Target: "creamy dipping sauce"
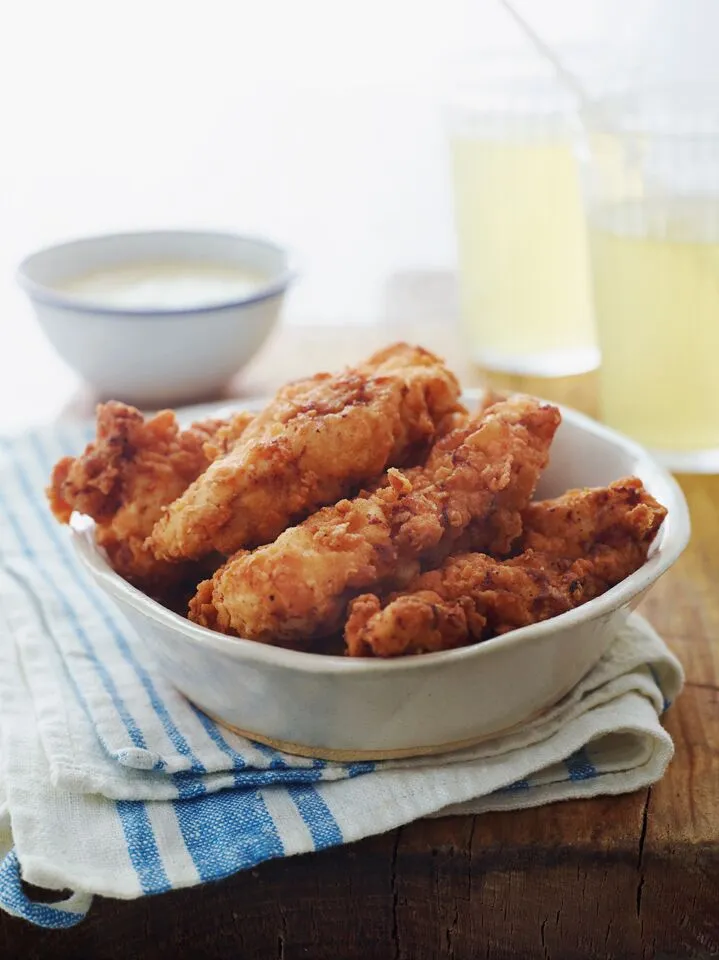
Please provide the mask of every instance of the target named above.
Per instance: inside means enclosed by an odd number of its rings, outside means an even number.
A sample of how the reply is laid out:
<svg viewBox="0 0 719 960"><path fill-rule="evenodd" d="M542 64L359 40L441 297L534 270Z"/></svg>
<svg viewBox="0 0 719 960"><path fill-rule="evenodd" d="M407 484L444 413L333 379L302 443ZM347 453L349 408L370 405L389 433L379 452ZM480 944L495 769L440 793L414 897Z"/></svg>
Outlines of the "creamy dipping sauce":
<svg viewBox="0 0 719 960"><path fill-rule="evenodd" d="M86 302L121 309L186 309L242 299L255 293L268 282L268 276L238 264L195 261L161 261L116 265L100 268L55 284L53 289Z"/></svg>

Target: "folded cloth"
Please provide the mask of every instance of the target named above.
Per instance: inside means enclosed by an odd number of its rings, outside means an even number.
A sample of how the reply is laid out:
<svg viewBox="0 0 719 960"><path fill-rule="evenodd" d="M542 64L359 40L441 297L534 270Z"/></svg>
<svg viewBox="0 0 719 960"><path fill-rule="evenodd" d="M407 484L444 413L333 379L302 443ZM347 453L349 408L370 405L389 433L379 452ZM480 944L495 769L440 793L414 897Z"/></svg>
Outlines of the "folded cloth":
<svg viewBox="0 0 719 960"><path fill-rule="evenodd" d="M0 907L45 927L67 927L82 920L94 894L132 898L218 879L271 858L308 852L378 834L421 817L534 806L557 800L629 792L660 779L674 749L658 718L681 689L683 678L679 663L647 623L634 614L598 665L555 707L520 730L480 745L440 757L369 763L334 763L291 756L228 732L193 707L165 681L136 633L80 569L66 532L52 519L42 493L53 462L64 453L77 451L90 436L86 425L48 429L0 444L0 856L5 835L12 845L0 865ZM50 904L32 901L20 881L72 893L64 900Z"/></svg>

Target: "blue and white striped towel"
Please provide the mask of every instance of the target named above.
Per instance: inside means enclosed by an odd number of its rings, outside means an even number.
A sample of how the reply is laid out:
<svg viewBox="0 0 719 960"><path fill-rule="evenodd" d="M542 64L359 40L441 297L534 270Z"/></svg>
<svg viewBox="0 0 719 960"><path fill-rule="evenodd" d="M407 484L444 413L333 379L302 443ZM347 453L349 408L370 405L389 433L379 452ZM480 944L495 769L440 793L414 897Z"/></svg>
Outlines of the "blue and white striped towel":
<svg viewBox="0 0 719 960"><path fill-rule="evenodd" d="M527 807L562 799L628 792L656 781L663 773L674 749L658 718L682 686L682 668L653 630L635 615L601 662L560 705L521 731L447 757L377 763L342 764L296 758L228 733L197 711L163 680L139 638L78 567L67 533L51 517L42 493L52 465L62 454L79 451L91 434L89 425L58 426L0 444L0 855L0 907L45 927L69 927L84 918L94 893L128 899L218 879L272 858L313 851L385 831L423 816ZM66 901L49 905L28 900L20 879L42 887L74 891Z"/></svg>

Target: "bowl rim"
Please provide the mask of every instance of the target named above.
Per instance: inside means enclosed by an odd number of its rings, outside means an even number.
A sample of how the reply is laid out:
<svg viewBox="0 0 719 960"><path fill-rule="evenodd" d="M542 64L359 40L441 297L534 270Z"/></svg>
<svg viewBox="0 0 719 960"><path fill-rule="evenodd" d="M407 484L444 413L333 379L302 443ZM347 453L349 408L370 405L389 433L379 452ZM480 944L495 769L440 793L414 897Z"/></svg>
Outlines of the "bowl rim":
<svg viewBox="0 0 719 960"><path fill-rule="evenodd" d="M544 621L519 628L481 642L450 650L393 659L357 658L299 651L223 634L194 623L166 608L126 581L111 568L93 535L94 523L90 518L74 513L70 521L73 543L82 563L104 590L139 613L192 642L238 661L249 660L258 664L314 674L347 675L372 675L412 670L430 670L441 665L489 655L496 650L527 643L605 616L624 606L650 586L675 563L689 542L691 527L687 502L678 482L637 443L572 408L557 403L563 418L596 437L612 442L639 461L646 482L650 474L664 485L669 496L665 504L672 522L660 529L661 544L639 569L600 596L576 608ZM217 403L217 409L230 409L230 403ZM482 391L464 391L466 399Z"/></svg>
<svg viewBox="0 0 719 960"><path fill-rule="evenodd" d="M290 248L260 235L239 233L231 231L184 228L110 232L80 237L45 246L25 256L16 268L16 282L33 301L66 311L84 314L100 314L110 318L151 317L159 319L206 314L252 305L282 295L299 274L298 254ZM101 302L93 302L60 292L32 278L29 272L37 258L65 249L86 247L110 239L130 242L139 237L167 238L176 236L193 237L199 241L209 237L243 241L270 249L284 257L285 265L283 269L255 292L242 297L218 300L210 303L186 307L114 307Z"/></svg>

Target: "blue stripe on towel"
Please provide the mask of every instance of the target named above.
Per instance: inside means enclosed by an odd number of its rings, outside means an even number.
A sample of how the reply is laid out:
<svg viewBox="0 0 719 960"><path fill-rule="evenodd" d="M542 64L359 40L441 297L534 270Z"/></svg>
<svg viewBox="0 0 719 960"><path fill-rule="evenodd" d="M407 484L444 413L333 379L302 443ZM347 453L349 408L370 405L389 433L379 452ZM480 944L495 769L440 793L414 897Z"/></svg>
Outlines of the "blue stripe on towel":
<svg viewBox="0 0 719 960"><path fill-rule="evenodd" d="M137 661L124 635L108 613L105 605L87 582L82 571L78 570L77 561L69 549L68 543L57 527L44 504L39 502L20 462L15 460L16 474L26 496L51 539L62 555L82 592L98 611L126 661L132 666L153 707L168 737L179 754L191 759L191 769L197 773L205 773L205 767L194 755L188 743L176 726L166 706L158 694L148 673ZM50 455L42 447L36 434L32 434L30 440L41 468L49 473L51 469ZM91 649L87 652L93 659L99 670L103 669L99 659ZM73 619L77 624L77 617L72 612Z"/></svg>
<svg viewBox="0 0 719 960"><path fill-rule="evenodd" d="M54 909L41 904L35 904L22 895L25 904L22 915L33 922L42 926L55 927L59 925L73 926L82 917ZM129 815L126 811L127 803L123 806L118 805L118 810L126 838L131 834L142 839L143 849L157 848L151 826L147 820L144 829L149 831L149 835L141 836L140 830L141 826L136 817L132 818L134 826L127 822ZM8 517L12 528L25 555L35 564L39 563L28 543L21 528L16 522L12 514L8 509L0 491L0 505ZM67 675L72 689L81 707L90 721L92 720L89 707L73 675L68 670ZM136 731L139 741L138 746L146 749L140 732L119 697L120 716L125 715L129 721L128 732ZM71 612L71 616L78 633L89 643L81 626ZM0 897L7 899L10 895L11 882L8 876L7 884L8 890L0 893ZM48 578L56 593L64 601L53 580ZM110 686L108 692L114 689L114 685L103 669ZM77 917L69 923L64 923L63 917ZM137 871L139 865L131 855L131 861ZM142 885L143 876L138 870L138 877ZM13 905L8 901L9 906L13 910ZM18 575L11 573L14 578Z"/></svg>
<svg viewBox="0 0 719 960"><path fill-rule="evenodd" d="M144 803L139 801L116 801L116 806L125 838L130 859L137 874L144 894L162 893L172 888L165 871L152 826Z"/></svg>
<svg viewBox="0 0 719 960"><path fill-rule="evenodd" d="M15 851L11 850L0 864L0 902L8 911L21 917L40 927L51 929L67 929L79 923L86 915L86 911L76 912L69 908L65 909L55 905L39 903L30 900L25 893L21 881L20 865Z"/></svg>
<svg viewBox="0 0 719 960"><path fill-rule="evenodd" d="M376 765L373 761L363 761L361 762L357 762L351 763L346 766L346 770L349 778L353 778L359 775L375 771Z"/></svg>
<svg viewBox="0 0 719 960"><path fill-rule="evenodd" d="M207 791L203 780L195 773L191 771L182 771L172 775L172 779L178 791L178 798L183 799L193 798L204 795Z"/></svg>
<svg viewBox="0 0 719 960"><path fill-rule="evenodd" d="M665 695L657 672L653 664L649 663L647 665L653 679L662 696L663 703L662 712L666 712L671 705L671 701Z"/></svg>
<svg viewBox="0 0 719 960"><path fill-rule="evenodd" d="M281 770L285 769L289 766L278 750L266 744L254 741L252 741L252 746L270 760L269 767L272 770Z"/></svg>
<svg viewBox="0 0 719 960"><path fill-rule="evenodd" d="M589 758L585 748L581 748L564 761L569 774L570 780L575 781L590 779L596 777L598 773L595 767Z"/></svg>
<svg viewBox="0 0 719 960"><path fill-rule="evenodd" d="M208 736L216 746L232 760L233 766L236 770L243 769L246 764L244 759L240 754L235 751L225 739L218 725L192 702L188 701L190 707L203 727Z"/></svg>
<svg viewBox="0 0 719 960"><path fill-rule="evenodd" d="M502 793L514 793L529 790L530 784L528 779L520 779L502 788L497 792Z"/></svg>
<svg viewBox="0 0 719 960"><path fill-rule="evenodd" d="M343 843L343 835L335 819L325 801L315 788L311 785L301 786L292 785L287 787L290 796L297 808L312 837L316 850Z"/></svg>
<svg viewBox="0 0 719 960"><path fill-rule="evenodd" d="M132 742L137 748L147 749L143 734L124 702L103 663L95 657L91 642L76 613L53 579L46 570L41 559L33 550L30 543L0 490L0 506L6 515L23 554L37 569L44 572L46 581L52 588L66 615L71 621L84 650L96 665L97 671L103 684L126 728ZM79 693L77 686L73 679L73 688Z"/></svg>
<svg viewBox="0 0 719 960"><path fill-rule="evenodd" d="M173 801L173 806L184 841L194 863L201 881L220 879L269 859L284 856L284 848L275 824L260 794L255 790L227 790L188 800Z"/></svg>

